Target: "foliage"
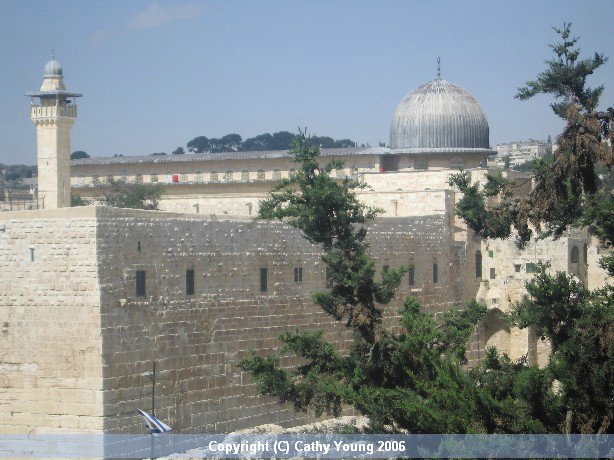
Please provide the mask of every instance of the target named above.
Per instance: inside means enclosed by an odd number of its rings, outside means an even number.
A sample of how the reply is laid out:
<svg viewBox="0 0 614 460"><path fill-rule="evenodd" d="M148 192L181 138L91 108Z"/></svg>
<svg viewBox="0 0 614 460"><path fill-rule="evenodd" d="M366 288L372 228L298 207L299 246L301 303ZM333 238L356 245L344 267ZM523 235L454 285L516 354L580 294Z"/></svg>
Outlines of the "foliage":
<svg viewBox="0 0 614 460"><path fill-rule="evenodd" d="M199 136L189 141L186 145L189 152L196 153L201 153L205 152L209 150L209 139L204 136Z"/></svg>
<svg viewBox="0 0 614 460"><path fill-rule="evenodd" d="M71 207L84 206L86 206L92 204L90 201L75 193L71 193Z"/></svg>
<svg viewBox="0 0 614 460"><path fill-rule="evenodd" d="M330 177L331 170L342 168L343 163L335 159L323 167L318 162L319 148L314 146L309 147L304 136L300 136L295 140L294 161L300 165L295 174L279 182L274 188L270 198L260 203L260 218L283 220L302 230L309 241L316 244L322 244L326 253L323 259L332 274L332 289L328 292L316 293L314 301L337 320L345 319L348 326L372 341L381 322L381 313L376 304L385 304L390 301L403 273L404 269L390 270L382 275L381 281L376 280L374 264L366 252L367 246L365 242L366 230L361 224L376 215L380 210L362 205L352 190L364 188L364 184L351 178L340 182Z"/></svg>
<svg viewBox="0 0 614 460"><path fill-rule="evenodd" d="M322 332L289 332L281 335L282 347L275 355L261 357L251 350L238 366L250 372L260 393L276 396L280 401L291 402L297 410L338 415L345 404L352 406L370 419L370 430L375 432L450 433L529 433L609 431L613 410L611 396L614 338L611 287L591 294L564 274L547 275L544 267L527 287L528 295L516 308L509 321L520 328L531 327L553 343L552 360L545 370L527 366L526 361L515 362L491 349L481 365L468 371L464 366L466 342L487 308L472 301L461 311L447 311L437 322L431 315L421 312L416 299L406 298L400 313L400 328L395 332L381 328L381 305L391 300L403 270L391 270L376 280L372 261L366 253L364 222L378 211L360 204L351 190L361 185L349 179L341 183L328 176L331 171L340 166L336 161L322 168L317 161L317 148L307 146L304 140L296 144L294 154L301 167L294 176L279 183L270 198L261 204L261 217L281 219L301 229L310 242L322 244L325 253L323 258L331 272L332 287L327 291L314 294L314 301L337 320L343 320L353 332L354 339L347 353L340 353L325 340ZM501 175L491 177L486 194L494 195L509 184ZM281 358L287 354L303 357L303 364L292 370L281 367ZM559 381L559 390L554 391L554 380Z"/></svg>
<svg viewBox="0 0 614 460"><path fill-rule="evenodd" d="M240 150L241 145L242 141L242 137L237 134L228 134L219 139L215 138L209 139L209 148L212 153L231 152Z"/></svg>
<svg viewBox="0 0 614 460"><path fill-rule="evenodd" d="M298 135L285 131L280 131L272 134L266 133L242 140L241 136L237 134L231 134L224 136L220 139L212 138L210 139L204 136L200 136L193 139L187 143L188 152L197 153L202 153L207 152L216 153L232 151L258 151L281 150L291 150L292 144ZM305 137L305 141L308 146L318 146L321 148L339 148L356 146L355 142L349 139L334 140L333 138L325 136L313 136Z"/></svg>
<svg viewBox="0 0 614 460"><path fill-rule="evenodd" d="M31 166L19 164L17 165L5 165L0 163L0 180L4 180L8 182L15 181L24 178L30 178L37 174L37 166Z"/></svg>
<svg viewBox="0 0 614 460"><path fill-rule="evenodd" d="M138 182L130 183L115 179L109 175L105 184L99 185L99 191L95 199L101 204L121 208L126 208L152 210L157 209L158 203L163 191L162 186L158 184L154 184Z"/></svg>
<svg viewBox="0 0 614 460"><path fill-rule="evenodd" d="M578 281L560 271L550 276L543 266L532 281L526 285L528 293L521 302L516 305L511 317L512 322L522 328L531 326L536 334L548 339L552 347L550 362L544 371L559 383L560 391L559 395L561 407L565 408L568 414L564 428L566 432L595 433L612 433L614 426L614 327L614 288L610 285L590 293Z"/></svg>
<svg viewBox="0 0 614 460"><path fill-rule="evenodd" d="M461 311L454 310L444 313L439 320L421 311L416 299L407 297L400 312L400 326L394 331L383 329L381 307L390 301L405 269L388 270L378 277L367 251L365 221L375 216L378 210L360 204L352 190L363 186L353 180L335 181L328 173L342 165L337 160L321 167L318 162L318 147L308 147L304 138L299 138L292 152L300 167L292 177L281 181L268 199L261 203L260 217L283 220L301 229L308 240L322 245L332 284L329 290L313 294L314 301L337 321L344 321L355 337L347 353L341 353L325 340L322 332L287 332L280 337L283 346L275 355L261 357L251 350L238 366L250 372L260 393L275 395L280 401L291 402L297 410L338 415L344 404L351 405L370 419L370 430L377 432L408 430L413 433L524 432L545 432L552 429L552 413L546 410L535 410L528 397L547 403L553 396L548 376L496 356L486 364L470 372L464 368L466 342L487 308L472 301ZM303 364L292 370L281 367L281 359L286 353L303 357ZM482 382L494 382L489 388L481 387ZM496 362L499 367L498 375L492 370Z"/></svg>
<svg viewBox="0 0 614 460"><path fill-rule="evenodd" d="M495 204L488 204L485 191L477 183L473 184L469 172L457 174L450 177L450 184L458 187L463 194L457 212L471 228L485 238L505 238L511 235L512 228L517 231L520 244L526 243L532 236L531 225L539 232L545 227L546 232L558 237L571 225L589 226L600 238L605 247L611 247L614 242L614 234L610 225L614 218L614 200L611 193L603 191L603 183L611 173L614 156L612 147L613 133L610 128L614 120L614 108L602 113L596 110L603 87L591 88L586 85L586 78L608 60L602 54L595 54L592 58L579 60L579 50L574 48L578 38L570 38L572 24L565 24L562 29L555 29L562 39L561 43L551 46L557 57L546 62L549 67L534 81L530 81L518 91L517 98L524 100L541 93L554 94L556 102L551 105L556 114L566 119L567 125L557 140L559 147L553 156L536 160L532 163L534 186L528 196L516 197L513 192L516 185L510 182L498 188L499 201ZM597 174L600 166L605 168L605 174Z"/></svg>
<svg viewBox="0 0 614 460"><path fill-rule="evenodd" d="M177 155L184 154L185 152L183 148L184 147L179 146L173 151L172 152L173 155Z"/></svg>
<svg viewBox="0 0 614 460"><path fill-rule="evenodd" d="M85 151L82 151L78 150L80 151L75 151L70 155L70 159L73 160L88 158L90 158L90 154L89 156Z"/></svg>

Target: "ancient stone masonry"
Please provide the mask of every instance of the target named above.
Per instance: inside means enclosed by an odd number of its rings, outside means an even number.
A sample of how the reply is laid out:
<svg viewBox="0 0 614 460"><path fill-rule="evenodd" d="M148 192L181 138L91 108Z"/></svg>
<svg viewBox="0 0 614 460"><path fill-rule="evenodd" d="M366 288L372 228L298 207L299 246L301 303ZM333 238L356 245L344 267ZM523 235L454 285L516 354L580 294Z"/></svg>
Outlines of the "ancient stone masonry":
<svg viewBox="0 0 614 460"><path fill-rule="evenodd" d="M298 424L310 419L271 398L256 395L247 375L236 368L236 361L251 347L265 354L279 347L278 334L295 328L324 330L327 338L343 350L351 340L344 326L333 321L312 302L311 293L325 288L325 271L320 250L303 239L299 231L281 223L205 219L194 216L98 207L88 207L49 211L12 213L0 217L4 229L0 234L0 263L5 274L1 281L0 321L5 324L0 341L2 379L0 432L95 430L110 432L141 432L141 424L135 409L151 407L151 365L156 362L156 413L179 431L206 431L225 432L264 423ZM454 276L449 252L451 234L443 216L379 219L370 224L369 241L378 269L407 265L410 253L415 265L414 285L405 277L395 302L386 310L387 323L394 326L401 299L408 294L416 295L429 311L440 312L462 302L448 283ZM193 294L188 289L187 272L193 270ZM433 260L438 266L437 281L433 281ZM266 286L262 286L261 269L266 269ZM302 268L298 280L294 268Z"/></svg>

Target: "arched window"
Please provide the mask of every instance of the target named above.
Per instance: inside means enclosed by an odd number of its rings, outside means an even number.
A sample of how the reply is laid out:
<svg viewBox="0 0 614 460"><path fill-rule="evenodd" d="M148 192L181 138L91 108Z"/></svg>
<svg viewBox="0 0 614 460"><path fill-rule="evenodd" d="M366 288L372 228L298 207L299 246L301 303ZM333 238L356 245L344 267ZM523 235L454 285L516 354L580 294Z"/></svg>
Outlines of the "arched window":
<svg viewBox="0 0 614 460"><path fill-rule="evenodd" d="M203 173L201 171L197 171L196 173L196 177L195 178L196 182L203 182Z"/></svg>
<svg viewBox="0 0 614 460"><path fill-rule="evenodd" d="M588 247L586 243L583 246L583 258L584 264L587 264L588 262Z"/></svg>
<svg viewBox="0 0 614 460"><path fill-rule="evenodd" d="M280 180L281 178L281 171L279 169L275 169L273 172L273 180Z"/></svg>
<svg viewBox="0 0 614 460"><path fill-rule="evenodd" d="M464 162L462 158L458 157L452 157L450 160L450 169L454 169L461 170L464 168Z"/></svg>
<svg viewBox="0 0 614 460"><path fill-rule="evenodd" d="M158 176L156 174L152 174L150 177L150 182L153 183L157 183L158 181Z"/></svg>
<svg viewBox="0 0 614 460"><path fill-rule="evenodd" d="M215 171L211 171L210 176L210 181L213 182L217 182L218 180L218 173Z"/></svg>
<svg viewBox="0 0 614 460"><path fill-rule="evenodd" d="M143 183L143 175L141 173L137 173L134 180L135 180L135 183Z"/></svg>
<svg viewBox="0 0 614 460"><path fill-rule="evenodd" d="M578 247L574 245L572 248L571 253L571 263L579 263L579 251Z"/></svg>
<svg viewBox="0 0 614 460"><path fill-rule="evenodd" d="M100 180L98 175L93 175L92 178L92 185L95 186L99 185Z"/></svg>
<svg viewBox="0 0 614 460"><path fill-rule="evenodd" d="M482 278L482 256L481 251L477 250L475 254L475 274L476 278Z"/></svg>
<svg viewBox="0 0 614 460"><path fill-rule="evenodd" d="M228 182L233 181L233 171L229 170L224 174L224 181Z"/></svg>
<svg viewBox="0 0 614 460"><path fill-rule="evenodd" d="M188 182L188 174L184 172L180 174L180 181L183 182Z"/></svg>
<svg viewBox="0 0 614 460"><path fill-rule="evenodd" d="M85 183L85 177L83 176L79 176L78 179L78 184L79 186L83 186Z"/></svg>
<svg viewBox="0 0 614 460"><path fill-rule="evenodd" d="M352 166L351 171L351 175L352 179L358 179L359 177L359 170L357 166Z"/></svg>
<svg viewBox="0 0 614 460"><path fill-rule="evenodd" d="M290 177L296 174L297 172L298 171L294 168L291 168L289 171L289 175Z"/></svg>
<svg viewBox="0 0 614 460"><path fill-rule="evenodd" d="M172 174L170 172L166 172L165 175L164 179L165 183L171 183L172 181Z"/></svg>
<svg viewBox="0 0 614 460"><path fill-rule="evenodd" d="M245 170L244 169L241 173L241 181L249 181L249 171Z"/></svg>
<svg viewBox="0 0 614 460"><path fill-rule="evenodd" d="M257 180L264 180L265 178L265 173L263 169L259 169L257 172Z"/></svg>

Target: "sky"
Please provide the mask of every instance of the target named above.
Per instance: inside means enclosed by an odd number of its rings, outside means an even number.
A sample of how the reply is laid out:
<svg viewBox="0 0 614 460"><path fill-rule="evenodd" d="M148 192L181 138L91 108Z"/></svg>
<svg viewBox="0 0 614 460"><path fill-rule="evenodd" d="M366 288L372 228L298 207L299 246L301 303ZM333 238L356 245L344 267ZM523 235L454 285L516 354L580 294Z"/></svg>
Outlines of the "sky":
<svg viewBox="0 0 614 460"><path fill-rule="evenodd" d="M554 99L543 94L525 102L514 98L517 88L546 68L543 62L553 56L548 44L559 39L551 27L571 21L585 57L596 51L614 59L614 1L538 1L417 1L364 1L322 0L244 1L166 0L44 1L0 0L0 164L36 164L36 132L28 116L29 101L23 93L41 88L43 69L54 48L57 60L62 64L67 89L85 94L78 102L79 114L72 131L71 151L84 150L93 156L140 155L163 151L168 153L197 136L217 137L236 132L245 138L266 132L307 128L308 133L355 140L360 143L388 142L390 120L399 101L410 91L436 77L436 58L440 55L442 77L470 92L479 101L489 121L491 145L515 140L555 138L564 125L547 106ZM591 86L605 85L601 108L614 104L614 61L610 61L588 79Z"/></svg>

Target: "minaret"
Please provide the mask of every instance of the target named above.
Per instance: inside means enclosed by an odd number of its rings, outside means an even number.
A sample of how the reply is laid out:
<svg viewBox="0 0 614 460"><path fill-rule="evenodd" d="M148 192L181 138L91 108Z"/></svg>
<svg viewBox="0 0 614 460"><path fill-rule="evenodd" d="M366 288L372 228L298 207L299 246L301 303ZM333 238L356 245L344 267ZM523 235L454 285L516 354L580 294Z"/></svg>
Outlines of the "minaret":
<svg viewBox="0 0 614 460"><path fill-rule="evenodd" d="M47 209L71 207L70 162L70 129L77 115L76 98L83 95L66 91L64 84L62 67L52 53L52 60L45 65L44 72L44 78L40 91L25 94L31 97L30 117L37 129L38 198L40 208ZM39 106L35 102L35 98L39 98Z"/></svg>

